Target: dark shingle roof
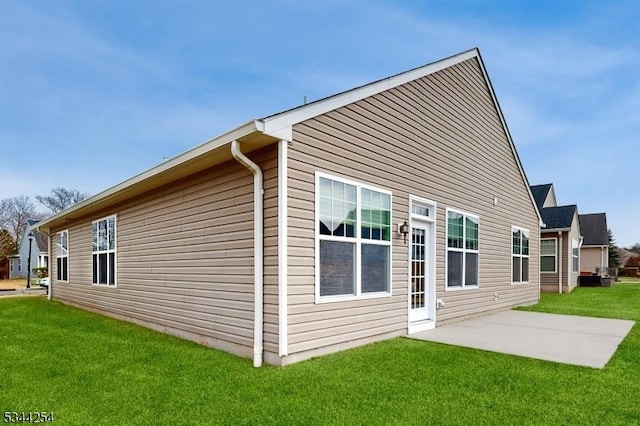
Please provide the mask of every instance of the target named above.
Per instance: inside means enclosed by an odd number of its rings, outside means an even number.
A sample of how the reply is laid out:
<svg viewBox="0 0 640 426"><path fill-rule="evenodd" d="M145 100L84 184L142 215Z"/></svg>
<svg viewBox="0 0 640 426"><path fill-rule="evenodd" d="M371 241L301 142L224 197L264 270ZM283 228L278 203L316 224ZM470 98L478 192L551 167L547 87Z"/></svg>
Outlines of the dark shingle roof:
<svg viewBox="0 0 640 426"><path fill-rule="evenodd" d="M531 191L536 203L539 210L543 208L544 203L553 184L543 184L541 185L536 185L530 186Z"/></svg>
<svg viewBox="0 0 640 426"><path fill-rule="evenodd" d="M31 230L34 236L34 240L36 243L40 252L48 252L48 236L43 233L35 230ZM40 221L30 219L27 221L29 227L31 227Z"/></svg>
<svg viewBox="0 0 640 426"><path fill-rule="evenodd" d="M606 220L606 213L596 213L594 214L585 214L579 215L579 219L581 232L584 238L583 245L591 245L606 246L609 244L608 237L608 230Z"/></svg>
<svg viewBox="0 0 640 426"><path fill-rule="evenodd" d="M555 229L570 228L572 225L574 215L577 210L577 205L570 205L568 206L563 206L542 208L541 211L542 219L546 226L544 229Z"/></svg>

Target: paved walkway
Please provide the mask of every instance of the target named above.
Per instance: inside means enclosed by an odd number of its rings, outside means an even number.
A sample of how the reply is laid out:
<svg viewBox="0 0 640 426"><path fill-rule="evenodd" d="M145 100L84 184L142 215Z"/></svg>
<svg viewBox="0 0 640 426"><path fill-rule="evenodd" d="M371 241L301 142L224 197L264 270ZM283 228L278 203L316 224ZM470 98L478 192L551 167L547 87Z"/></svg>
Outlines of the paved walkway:
<svg viewBox="0 0 640 426"><path fill-rule="evenodd" d="M603 369L615 352L618 346L633 327L635 321L528 312L511 310L489 315L409 335L409 338L472 348L569 364Z"/></svg>
<svg viewBox="0 0 640 426"><path fill-rule="evenodd" d="M27 289L25 288L7 289L0 289L0 298L5 297L31 296L38 296L47 294L47 288L38 286Z"/></svg>

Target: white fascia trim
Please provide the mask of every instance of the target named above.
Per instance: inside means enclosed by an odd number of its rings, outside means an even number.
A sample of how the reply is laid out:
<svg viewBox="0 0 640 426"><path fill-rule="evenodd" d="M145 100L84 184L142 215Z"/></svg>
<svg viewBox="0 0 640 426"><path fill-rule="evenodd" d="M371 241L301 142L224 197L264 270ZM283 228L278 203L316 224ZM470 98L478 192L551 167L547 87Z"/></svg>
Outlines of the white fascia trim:
<svg viewBox="0 0 640 426"><path fill-rule="evenodd" d="M254 275L254 332L253 363L254 367L261 367L263 362L263 344L264 338L263 334L264 308L263 286L264 266L263 207L263 173L259 166L252 161L242 153L239 144L236 139L231 142L231 152L233 157L241 164L251 171L254 177Z"/></svg>
<svg viewBox="0 0 640 426"><path fill-rule="evenodd" d="M480 58L478 49L474 48L442 60L413 69L339 94L296 108L263 119L265 133L286 140L291 140L291 127L296 124L374 95L437 72L472 58Z"/></svg>
<svg viewBox="0 0 640 426"><path fill-rule="evenodd" d="M287 185L288 179L288 142L285 140L281 140L278 145L278 273L279 329L279 356L284 356L288 355L288 247L288 189Z"/></svg>
<svg viewBox="0 0 640 426"><path fill-rule="evenodd" d="M69 215L76 211L115 194L129 187L195 158L207 152L220 147L232 141L257 131L262 131L264 125L259 121L253 120L237 128L205 142L181 154L116 185L50 217L34 224L33 228L40 231L52 222Z"/></svg>

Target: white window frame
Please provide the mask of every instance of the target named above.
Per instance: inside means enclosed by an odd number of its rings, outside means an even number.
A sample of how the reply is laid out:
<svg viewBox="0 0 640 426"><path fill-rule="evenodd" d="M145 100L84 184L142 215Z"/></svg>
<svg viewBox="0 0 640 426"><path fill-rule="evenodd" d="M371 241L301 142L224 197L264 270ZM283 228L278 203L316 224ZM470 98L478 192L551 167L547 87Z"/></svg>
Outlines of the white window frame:
<svg viewBox="0 0 640 426"><path fill-rule="evenodd" d="M554 237L555 238L541 238L540 251L540 273L545 274L556 274L558 271L558 239ZM553 256L554 260L554 267L553 271L542 271L542 257L551 257L551 255L542 254L542 241L554 241L554 252Z"/></svg>
<svg viewBox="0 0 640 426"><path fill-rule="evenodd" d="M92 233L91 231L92 239L92 257L91 261L92 269L92 285L102 287L113 288L117 288L118 281L117 278L118 274L117 271L118 267L117 254L117 215L114 214L92 221ZM109 232L108 225L108 220L113 218L114 224L113 231L114 245L114 249L100 250L101 249L94 250L93 243L93 231L94 225L98 224L103 221L107 221L107 233ZM107 254L107 283L99 283L100 266L99 262L100 254ZM110 280L109 254L113 253L114 263L113 272L113 284L109 284ZM93 277L94 273L93 268L93 256L97 255L96 269L97 267L95 283ZM107 236L107 245L109 240Z"/></svg>
<svg viewBox="0 0 640 426"><path fill-rule="evenodd" d="M22 272L22 259L19 259L18 263L17 264L17 272Z"/></svg>
<svg viewBox="0 0 640 426"><path fill-rule="evenodd" d="M56 282L64 282L69 283L69 233L68 229L56 233ZM67 271L66 279L57 279L60 274L60 268L58 264L58 259L66 259L67 264L66 273ZM66 254L62 255L60 254L62 249L58 241L59 237L66 234Z"/></svg>
<svg viewBox="0 0 640 426"><path fill-rule="evenodd" d="M317 171L315 175L315 279L315 303L322 303L388 297L392 296L392 280L393 258L392 253L393 231L393 199L392 192L387 190L332 174ZM348 237L324 235L320 235L320 178L332 180L356 187L356 212L355 237ZM354 260L356 268L355 283L355 295L342 295L320 296L320 244L321 240L355 243L356 247ZM362 189L371 190L390 196L390 241L379 240L361 239L361 208L362 204L361 195ZM362 264L361 248L363 244L381 245L389 247L389 274L388 278L389 286L388 291L378 292L362 292L362 284L361 280L362 274Z"/></svg>
<svg viewBox="0 0 640 426"><path fill-rule="evenodd" d="M579 273L580 267L580 254L579 241L575 239L572 239L572 252L571 256L572 260L572 272L575 273Z"/></svg>
<svg viewBox="0 0 640 426"><path fill-rule="evenodd" d="M480 264L479 245L480 237L480 219L479 215L473 214L465 211L447 207L445 210L445 233L444 237L445 259L445 291L458 291L476 289L480 288ZM449 213L453 213L462 214L464 218L463 233L463 248L454 248L448 247L449 220L448 219ZM448 251L461 252L462 254L462 286L449 286L448 265ZM478 224L478 250L466 249L466 218L469 217L476 219ZM473 253L477 254L478 258L477 285L466 285L466 253Z"/></svg>
<svg viewBox="0 0 640 426"><path fill-rule="evenodd" d="M531 240L530 236L530 232L528 229L516 226L511 226L511 280L512 285L521 285L528 284L530 281L531 274L530 261L530 244ZM521 253L517 254L513 254L513 233L519 231L524 234L526 232L529 243L528 248L529 253L525 255ZM513 281L513 258L515 257L520 258L520 281ZM528 269L527 273L529 280L525 281L522 280L522 275L523 270L522 265L524 258L529 259L528 265Z"/></svg>
<svg viewBox="0 0 640 426"><path fill-rule="evenodd" d="M10 272L13 272L14 270L14 260L12 259L10 259Z"/></svg>

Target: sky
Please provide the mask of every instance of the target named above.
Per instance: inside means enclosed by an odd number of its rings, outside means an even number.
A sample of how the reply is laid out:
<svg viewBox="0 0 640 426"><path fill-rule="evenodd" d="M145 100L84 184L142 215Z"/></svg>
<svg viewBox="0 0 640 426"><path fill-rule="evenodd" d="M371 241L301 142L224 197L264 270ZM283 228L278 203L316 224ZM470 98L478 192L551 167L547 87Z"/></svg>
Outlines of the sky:
<svg viewBox="0 0 640 426"><path fill-rule="evenodd" d="M608 223L619 246L628 247L640 240L640 2L636 0L581 0L321 1L75 0L0 0L0 198L42 195L59 186L96 194L251 119L259 118L315 100L473 48L479 48L530 184L554 183L559 204L577 204L580 213L606 212Z"/></svg>

